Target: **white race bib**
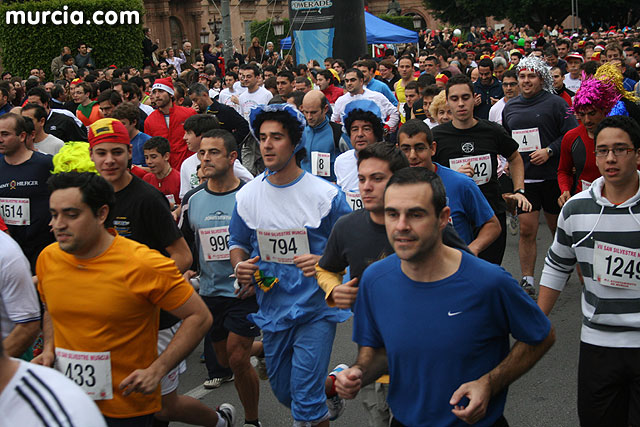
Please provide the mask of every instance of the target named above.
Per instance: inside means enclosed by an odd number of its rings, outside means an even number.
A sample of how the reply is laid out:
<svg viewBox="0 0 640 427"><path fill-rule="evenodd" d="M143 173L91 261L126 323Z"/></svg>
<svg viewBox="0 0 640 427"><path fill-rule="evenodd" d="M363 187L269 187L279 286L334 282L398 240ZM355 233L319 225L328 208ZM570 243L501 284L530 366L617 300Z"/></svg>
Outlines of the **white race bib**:
<svg viewBox="0 0 640 427"><path fill-rule="evenodd" d="M30 202L28 198L0 198L0 213L6 225L30 225Z"/></svg>
<svg viewBox="0 0 640 427"><path fill-rule="evenodd" d="M456 171L466 164L470 163L472 168L473 168L474 174L472 178L478 186L489 182L492 174L492 166L490 153L485 155L450 159L450 168Z"/></svg>
<svg viewBox="0 0 640 427"><path fill-rule="evenodd" d="M351 191L345 191L346 199L349 205L354 211L363 208L363 203L359 192Z"/></svg>
<svg viewBox="0 0 640 427"><path fill-rule="evenodd" d="M591 186L592 184L593 183L585 180L581 180L582 189L583 191L588 190Z"/></svg>
<svg viewBox="0 0 640 427"><path fill-rule="evenodd" d="M529 128L531 129L512 130L512 138L519 144L518 152L531 152L542 148L540 140L539 129L537 128Z"/></svg>
<svg viewBox="0 0 640 427"><path fill-rule="evenodd" d="M640 250L628 248L612 244L594 241L594 278L602 285L616 288L629 289L640 289Z"/></svg>
<svg viewBox="0 0 640 427"><path fill-rule="evenodd" d="M260 256L262 261L286 264L294 264L294 256L304 255L310 253L307 231L305 227L300 229L280 230L257 230L257 237L259 246Z"/></svg>
<svg viewBox="0 0 640 427"><path fill-rule="evenodd" d="M317 176L326 177L330 176L330 154L328 153L313 151L311 154L311 162L312 174Z"/></svg>
<svg viewBox="0 0 640 427"><path fill-rule="evenodd" d="M55 364L55 369L62 373L78 385L94 400L109 400L113 398L113 389L111 371L111 365L110 352L87 352L73 351L60 348L55 348L56 357Z"/></svg>
<svg viewBox="0 0 640 427"><path fill-rule="evenodd" d="M216 227L199 229L199 233L200 241L204 256L205 261L213 261L228 260L230 259L229 244L229 231L228 226L222 226L220 227Z"/></svg>

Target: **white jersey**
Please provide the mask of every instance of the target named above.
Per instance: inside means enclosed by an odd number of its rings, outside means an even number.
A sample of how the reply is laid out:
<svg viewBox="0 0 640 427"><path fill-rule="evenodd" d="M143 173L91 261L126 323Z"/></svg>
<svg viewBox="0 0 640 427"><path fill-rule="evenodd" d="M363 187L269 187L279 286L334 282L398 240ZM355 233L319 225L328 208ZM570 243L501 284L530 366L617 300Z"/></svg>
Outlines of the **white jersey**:
<svg viewBox="0 0 640 427"><path fill-rule="evenodd" d="M57 154L64 145L64 141L51 134L47 134L47 137L43 140L37 143L34 143L34 148L38 151L45 154L53 155Z"/></svg>
<svg viewBox="0 0 640 427"><path fill-rule="evenodd" d="M259 105L267 105L273 96L271 92L260 85L257 90L253 92L249 92L248 90L241 94L239 98L241 111L243 116L245 120L249 121L249 116L251 109Z"/></svg>
<svg viewBox="0 0 640 427"><path fill-rule="evenodd" d="M182 163L180 171L180 194L179 192L180 199L183 199L186 193L200 184L197 175L197 165L201 164L196 154L193 154ZM234 163L234 175L243 182L247 182L253 179L253 175L244 167L237 158Z"/></svg>
<svg viewBox="0 0 640 427"><path fill-rule="evenodd" d="M334 169L338 185L345 192L359 192L358 181L358 177L357 158L355 149L350 150L345 152L338 156L334 164Z"/></svg>
<svg viewBox="0 0 640 427"><path fill-rule="evenodd" d="M568 74L565 74L564 81L566 88L575 93L577 92L581 85L581 80L580 78L576 79L571 78L571 77L570 73L566 73Z"/></svg>
<svg viewBox="0 0 640 427"><path fill-rule="evenodd" d="M154 110L150 105L142 104L144 103L138 103L140 104L138 106L140 110L147 114L147 116L151 114Z"/></svg>
<svg viewBox="0 0 640 427"><path fill-rule="evenodd" d="M218 97L218 101L222 104L233 108L241 115L241 110L240 105L236 103L231 100L232 96L239 97L241 93L235 91L231 92L228 88L224 88L220 93Z"/></svg>
<svg viewBox="0 0 640 427"><path fill-rule="evenodd" d="M0 395L0 414L2 414L0 423L4 426L61 426L106 427L105 421L97 406L80 387L60 373L52 369L16 359L9 360L19 363L17 370L5 388Z"/></svg>
<svg viewBox="0 0 640 427"><path fill-rule="evenodd" d="M506 104L506 102L503 97L497 102L492 106L489 112L489 120L496 123L501 124L502 124L502 113L504 108Z"/></svg>
<svg viewBox="0 0 640 427"><path fill-rule="evenodd" d="M384 123L392 130L394 130L399 122L400 118L398 110L385 96L378 92L363 88L364 90L363 94L352 95L348 92L341 96L336 100L331 118L331 121L338 123L342 123L342 118L346 105L352 101L360 99L366 99L374 101L380 109Z"/></svg>
<svg viewBox="0 0 640 427"><path fill-rule="evenodd" d="M6 233L0 231L0 326L2 330L0 340L4 340L14 328L16 324L39 321L41 317L40 306L33 282L29 263L18 244Z"/></svg>

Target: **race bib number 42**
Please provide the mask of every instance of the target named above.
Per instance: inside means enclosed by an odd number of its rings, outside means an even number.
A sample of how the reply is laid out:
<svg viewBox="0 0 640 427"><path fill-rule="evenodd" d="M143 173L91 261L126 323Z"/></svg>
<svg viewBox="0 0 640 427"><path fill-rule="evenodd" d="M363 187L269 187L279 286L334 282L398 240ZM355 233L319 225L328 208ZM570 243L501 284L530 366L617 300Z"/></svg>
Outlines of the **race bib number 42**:
<svg viewBox="0 0 640 427"><path fill-rule="evenodd" d="M220 227L206 228L199 230L199 237L205 261L211 261L230 260L229 244L229 233L228 226L224 226Z"/></svg>
<svg viewBox="0 0 640 427"><path fill-rule="evenodd" d="M512 130L512 138L519 144L518 152L531 152L542 148L540 139L539 130L538 128L529 128L531 129Z"/></svg>
<svg viewBox="0 0 640 427"><path fill-rule="evenodd" d="M313 151L311 154L311 160L312 174L317 176L326 177L330 176L330 154L328 153Z"/></svg>
<svg viewBox="0 0 640 427"><path fill-rule="evenodd" d="M78 385L94 400L108 400L113 398L113 389L112 382L110 352L87 352L73 351L60 348L55 348L56 357L55 368Z"/></svg>
<svg viewBox="0 0 640 427"><path fill-rule="evenodd" d="M21 226L26 225L30 225L30 202L28 198L0 198L0 213L6 225L16 225Z"/></svg>
<svg viewBox="0 0 640 427"><path fill-rule="evenodd" d="M307 231L304 227L299 229L281 230L257 230L257 237L259 246L260 256L262 261L286 264L294 264L294 257L310 253Z"/></svg>
<svg viewBox="0 0 640 427"><path fill-rule="evenodd" d="M474 173L472 178L478 186L489 182L492 175L492 169L491 156L487 154L485 155L451 159L449 162L451 169L456 170L456 171L465 165L470 163Z"/></svg>
<svg viewBox="0 0 640 427"><path fill-rule="evenodd" d="M601 285L618 288L638 290L640 286L640 250L635 249L631 249L621 246L596 241L594 244L594 277Z"/></svg>

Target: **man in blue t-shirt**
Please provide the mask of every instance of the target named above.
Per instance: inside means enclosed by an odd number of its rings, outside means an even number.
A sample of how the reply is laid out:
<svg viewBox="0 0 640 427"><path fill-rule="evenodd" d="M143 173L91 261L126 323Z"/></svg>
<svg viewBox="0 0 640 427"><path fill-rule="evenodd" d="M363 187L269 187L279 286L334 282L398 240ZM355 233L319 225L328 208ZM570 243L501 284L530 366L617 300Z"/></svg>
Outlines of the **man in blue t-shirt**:
<svg viewBox="0 0 640 427"><path fill-rule="evenodd" d="M257 344L253 353L254 338L260 334L259 329L246 316L259 310L255 296L244 299L237 298L234 287L233 269L230 262L229 243L229 225L236 201L236 194L242 186L242 181L235 177L233 167L237 154L237 144L234 136L226 130L214 129L203 134L198 153L206 182L186 193L183 202L183 217L182 232L194 251L194 258L198 259L200 275L199 279L200 285L199 292L214 317L213 325L205 340L205 352L209 351L212 344L221 365L230 367L236 378L235 385L244 408L246 426L259 426L258 416L259 382L255 371L250 364L250 355L260 356L263 347ZM186 273L190 277L196 276L192 270Z"/></svg>
<svg viewBox="0 0 640 427"><path fill-rule="evenodd" d="M500 224L493 210L479 188L472 179L467 176L432 161L432 156L436 153L437 145L428 126L420 120L414 119L405 123L399 131L398 144L407 157L411 167L424 167L439 175L443 182L447 192L447 204L451 211L449 219L461 238L466 243L473 254L477 255L494 242L500 234L501 230Z"/></svg>
<svg viewBox="0 0 640 427"><path fill-rule="evenodd" d="M362 277L355 309L353 339L360 346L356 364L337 374L336 389L341 397L354 398L362 387L388 371L390 378L388 401L393 417L392 426L506 425L503 414L508 385L530 369L553 344L555 337L549 320L508 273L499 267L443 244L442 231L447 224L451 209L447 206L444 186L439 176L425 167L400 169L388 182L384 197L386 233L396 253L367 267ZM509 335L518 341L509 349Z"/></svg>

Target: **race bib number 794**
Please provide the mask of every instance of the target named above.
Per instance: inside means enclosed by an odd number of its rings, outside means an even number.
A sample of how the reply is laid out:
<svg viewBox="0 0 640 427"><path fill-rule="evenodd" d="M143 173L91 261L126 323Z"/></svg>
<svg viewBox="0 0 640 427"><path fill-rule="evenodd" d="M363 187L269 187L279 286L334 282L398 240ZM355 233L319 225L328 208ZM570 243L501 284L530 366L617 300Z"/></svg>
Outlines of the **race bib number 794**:
<svg viewBox="0 0 640 427"><path fill-rule="evenodd" d="M108 400L113 398L113 390L111 368L110 352L87 352L73 351L60 348L55 348L56 357L55 364L55 368L80 387L94 400Z"/></svg>
<svg viewBox="0 0 640 427"><path fill-rule="evenodd" d="M257 230L257 237L259 246L260 256L262 261L286 264L294 264L294 257L310 253L307 231L304 227L299 229L281 230Z"/></svg>

